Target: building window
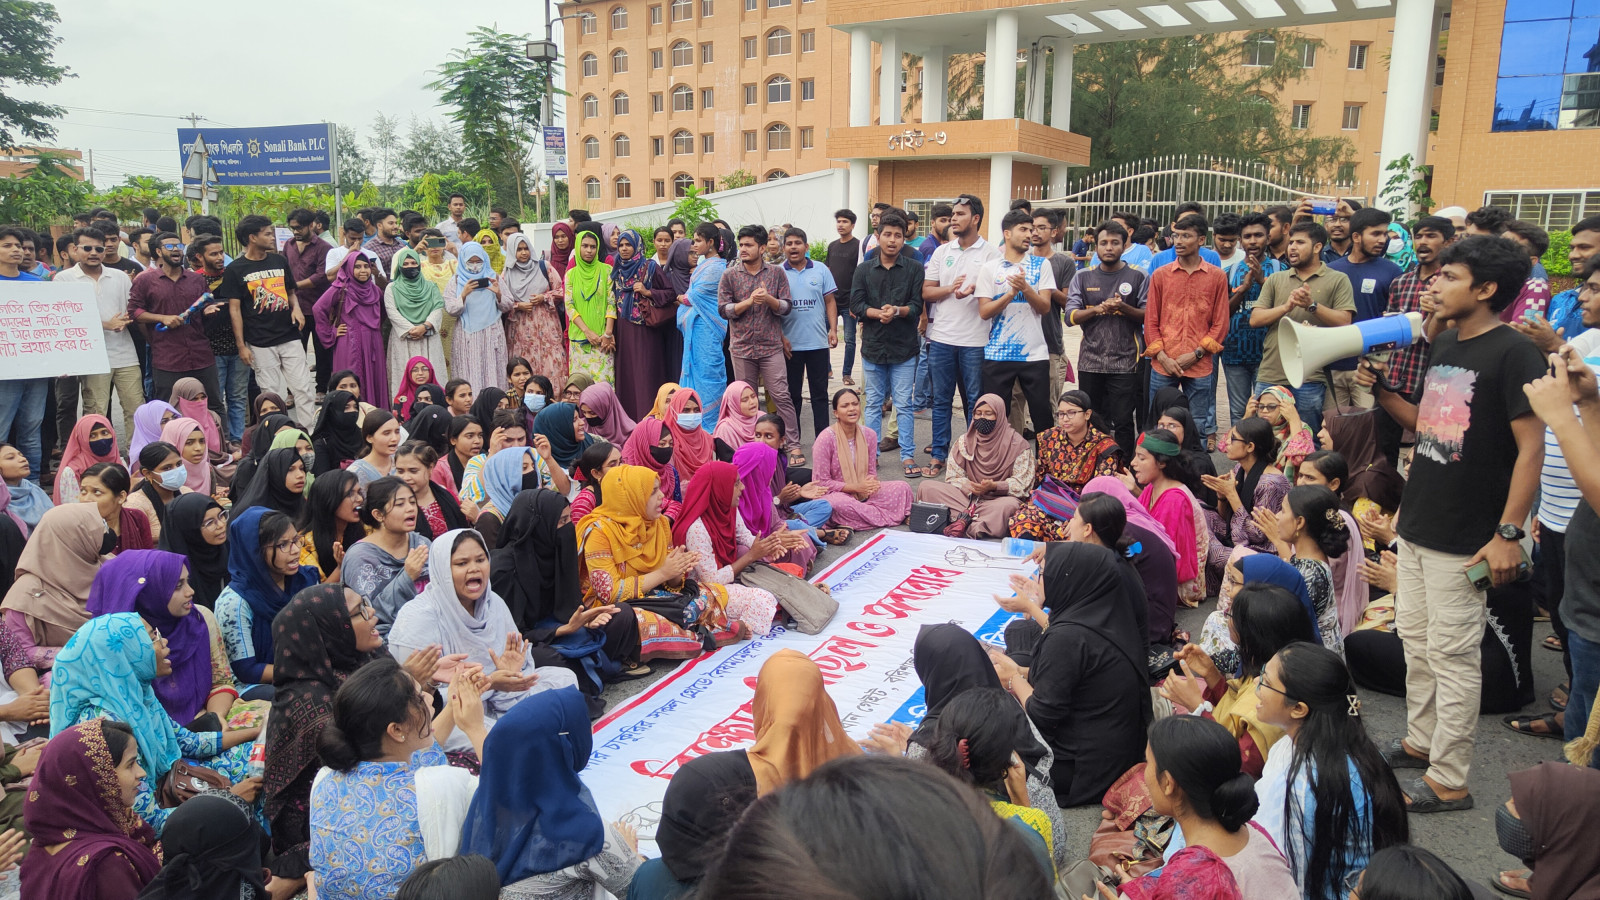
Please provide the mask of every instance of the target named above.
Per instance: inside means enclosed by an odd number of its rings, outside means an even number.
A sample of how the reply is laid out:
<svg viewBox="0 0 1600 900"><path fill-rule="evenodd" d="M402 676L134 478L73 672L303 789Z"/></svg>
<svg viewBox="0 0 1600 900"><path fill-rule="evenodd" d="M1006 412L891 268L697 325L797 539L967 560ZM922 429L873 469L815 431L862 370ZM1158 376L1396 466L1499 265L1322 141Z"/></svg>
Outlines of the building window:
<svg viewBox="0 0 1600 900"><path fill-rule="evenodd" d="M791 5L792 0L767 0L767 7L770 9L787 7Z"/></svg>
<svg viewBox="0 0 1600 900"><path fill-rule="evenodd" d="M623 30L627 28L628 22L628 15L626 7L622 6L617 6L612 9L610 15L611 26L612 30Z"/></svg>
<svg viewBox="0 0 1600 900"><path fill-rule="evenodd" d="M583 35L591 35L596 34L598 25L597 18L592 12L584 12L579 14L580 30Z"/></svg>
<svg viewBox="0 0 1600 900"><path fill-rule="evenodd" d="M671 52L672 66L677 67L694 65L694 50L693 45L686 41L680 41L672 45Z"/></svg>
<svg viewBox="0 0 1600 900"><path fill-rule="evenodd" d="M628 55L626 51L622 49L617 49L611 54L612 64L612 70L613 74L624 74L628 72Z"/></svg>
<svg viewBox="0 0 1600 900"><path fill-rule="evenodd" d="M801 97L802 101L810 101L815 99L815 84L814 79L803 79L801 82Z"/></svg>
<svg viewBox="0 0 1600 900"><path fill-rule="evenodd" d="M778 74L767 81L767 100L768 104L789 102L791 98L791 81L786 77Z"/></svg>
<svg viewBox="0 0 1600 900"><path fill-rule="evenodd" d="M671 19L675 22L691 20L693 12L693 0L672 0L671 5Z"/></svg>
<svg viewBox="0 0 1600 900"><path fill-rule="evenodd" d="M1536 224L1551 231L1566 231L1582 220L1600 214L1600 191L1583 192L1486 192L1484 205L1500 207L1510 212L1518 219Z"/></svg>
<svg viewBox="0 0 1600 900"><path fill-rule="evenodd" d="M583 77L596 77L598 74L598 60L595 54L590 53L582 56L581 61L581 73Z"/></svg>
<svg viewBox="0 0 1600 900"><path fill-rule="evenodd" d="M700 14L701 18L708 18L713 15L714 7L714 0L700 0Z"/></svg>
<svg viewBox="0 0 1600 900"><path fill-rule="evenodd" d="M701 109L709 109L713 108L714 93L714 89L710 88L705 88L701 90Z"/></svg>
<svg viewBox="0 0 1600 900"><path fill-rule="evenodd" d="M1352 43L1349 48L1348 67L1351 70L1363 70L1367 67L1368 44L1362 43Z"/></svg>
<svg viewBox="0 0 1600 900"><path fill-rule="evenodd" d="M653 195L655 199L664 199L666 195L665 181L661 179L652 180Z"/></svg>
<svg viewBox="0 0 1600 900"><path fill-rule="evenodd" d="M710 178L702 179L701 188L701 193L712 193L715 189L715 179Z"/></svg>
<svg viewBox="0 0 1600 900"><path fill-rule="evenodd" d="M613 115L617 116L629 114L629 98L626 92L619 92L612 97L613 103Z"/></svg>
<svg viewBox="0 0 1600 900"><path fill-rule="evenodd" d="M694 152L694 136L689 132L685 130L681 130L673 134L672 138L673 146L672 151L674 155L692 155Z"/></svg>
<svg viewBox="0 0 1600 900"><path fill-rule="evenodd" d="M1272 65L1275 60L1276 42L1269 34L1252 34L1245 39L1243 47L1243 65L1264 67Z"/></svg>
<svg viewBox="0 0 1600 900"><path fill-rule="evenodd" d="M1295 104L1292 109L1291 126L1294 129L1303 130L1309 128L1311 109L1311 104Z"/></svg>
<svg viewBox="0 0 1600 900"><path fill-rule="evenodd" d="M749 60L757 59L757 40L754 38L745 38L743 41L744 59Z"/></svg>
<svg viewBox="0 0 1600 900"><path fill-rule="evenodd" d="M802 150L814 149L814 128L809 126L800 128L800 142Z"/></svg>
<svg viewBox="0 0 1600 900"><path fill-rule="evenodd" d="M745 131L743 134L743 146L744 152L751 153L757 151L757 133L754 131Z"/></svg>
<svg viewBox="0 0 1600 900"><path fill-rule="evenodd" d="M753 12L758 10L758 0L745 0L744 6L746 11Z"/></svg>
<svg viewBox="0 0 1600 900"><path fill-rule="evenodd" d="M631 198L631 180L625 176L618 176L615 180L615 195L616 199L623 200Z"/></svg>
<svg viewBox="0 0 1600 900"><path fill-rule="evenodd" d="M694 91L686 85L679 85L672 90L672 105L675 112L693 111L694 107Z"/></svg>
<svg viewBox="0 0 1600 900"><path fill-rule="evenodd" d="M651 62L651 67L653 71L663 67L663 51L658 48L650 50Z"/></svg>
<svg viewBox="0 0 1600 900"><path fill-rule="evenodd" d="M629 138L626 134L618 134L613 137L614 157L619 158L625 158L631 156L631 142Z"/></svg>
<svg viewBox="0 0 1600 900"><path fill-rule="evenodd" d="M700 62L703 64L712 64L714 57L713 49L714 43L710 42L700 44Z"/></svg>
<svg viewBox="0 0 1600 900"><path fill-rule="evenodd" d="M1595 4L1523 0L1505 4L1492 131L1525 131L1600 127L1600 46L1596 42Z"/></svg>
<svg viewBox="0 0 1600 900"><path fill-rule="evenodd" d="M600 155L599 148L599 139L593 136L585 137L583 142L584 152L584 158L587 160L598 160Z"/></svg>
<svg viewBox="0 0 1600 900"><path fill-rule="evenodd" d="M1358 130L1360 127L1363 106L1355 104L1348 104L1343 107L1342 130Z"/></svg>
<svg viewBox="0 0 1600 900"><path fill-rule="evenodd" d="M767 128L767 151L785 151L791 149L791 130L785 123L775 123Z"/></svg>
<svg viewBox="0 0 1600 900"><path fill-rule="evenodd" d="M653 26L658 26L662 24L663 16L661 5L651 5L649 9L650 24Z"/></svg>
<svg viewBox="0 0 1600 900"><path fill-rule="evenodd" d="M1315 65L1317 53L1317 44L1308 40L1301 43L1301 63L1302 69L1312 69Z"/></svg>
<svg viewBox="0 0 1600 900"><path fill-rule="evenodd" d="M805 30L800 33L800 49L802 53L815 52L815 30Z"/></svg>
<svg viewBox="0 0 1600 900"><path fill-rule="evenodd" d="M651 138L652 152L652 157L660 157L664 155L664 138L659 136L655 136Z"/></svg>
<svg viewBox="0 0 1600 900"><path fill-rule="evenodd" d="M786 29L780 27L772 30L767 36L767 57L786 55L791 54L791 33Z"/></svg>
<svg viewBox="0 0 1600 900"><path fill-rule="evenodd" d="M596 95L590 94L584 97L582 101L582 114L585 119L592 118L596 118L600 115L599 110L599 103Z"/></svg>
<svg viewBox="0 0 1600 900"><path fill-rule="evenodd" d="M587 200L592 201L597 201L601 199L600 194L600 182L598 178L590 177L585 180L585 195Z"/></svg>
<svg viewBox="0 0 1600 900"><path fill-rule="evenodd" d="M652 113L658 114L664 112L664 103L663 94L659 92L653 92L651 96Z"/></svg>
<svg viewBox="0 0 1600 900"><path fill-rule="evenodd" d="M701 152L708 155L714 153L714 134L707 133L701 135Z"/></svg>
<svg viewBox="0 0 1600 900"><path fill-rule="evenodd" d="M681 198L686 196L688 189L694 187L694 178L687 174L679 174L673 179L674 189L674 197Z"/></svg>
<svg viewBox="0 0 1600 900"><path fill-rule="evenodd" d="M743 87L744 105L751 106L757 104L757 85L753 84L745 84Z"/></svg>
<svg viewBox="0 0 1600 900"><path fill-rule="evenodd" d="M1336 176L1336 184L1347 187L1355 185L1356 179L1357 163L1344 163L1339 166Z"/></svg>
<svg viewBox="0 0 1600 900"><path fill-rule="evenodd" d="M776 169L768 173L765 179L768 182L775 182L790 177L788 173L780 169Z"/></svg>

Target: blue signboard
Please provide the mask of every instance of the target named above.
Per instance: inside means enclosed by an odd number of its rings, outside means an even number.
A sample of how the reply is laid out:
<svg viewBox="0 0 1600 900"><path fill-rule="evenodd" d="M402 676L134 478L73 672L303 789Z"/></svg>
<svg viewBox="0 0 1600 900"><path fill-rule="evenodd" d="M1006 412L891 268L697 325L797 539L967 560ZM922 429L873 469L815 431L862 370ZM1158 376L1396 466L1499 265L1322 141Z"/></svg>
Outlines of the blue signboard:
<svg viewBox="0 0 1600 900"><path fill-rule="evenodd" d="M177 130L180 147L180 170L193 150L197 134L203 138L220 185L315 184L333 183L335 175L335 126L327 123L241 128L181 128ZM200 179L184 177L185 184L198 184Z"/></svg>

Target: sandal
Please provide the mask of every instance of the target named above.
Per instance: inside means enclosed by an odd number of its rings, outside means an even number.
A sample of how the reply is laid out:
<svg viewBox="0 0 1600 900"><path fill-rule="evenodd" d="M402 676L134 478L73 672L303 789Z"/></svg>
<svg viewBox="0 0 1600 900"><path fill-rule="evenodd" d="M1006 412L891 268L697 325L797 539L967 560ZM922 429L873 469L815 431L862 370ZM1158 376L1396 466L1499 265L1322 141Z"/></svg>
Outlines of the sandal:
<svg viewBox="0 0 1600 900"><path fill-rule="evenodd" d="M1470 793L1459 798L1447 800L1438 796L1425 779L1420 777L1402 785L1408 801L1406 808L1408 812L1422 814L1473 809L1474 801Z"/></svg>
<svg viewBox="0 0 1600 900"><path fill-rule="evenodd" d="M1560 638L1553 634L1546 637L1541 644L1545 649L1557 652L1564 652L1564 645Z"/></svg>
<svg viewBox="0 0 1600 900"><path fill-rule="evenodd" d="M940 477L943 473L945 466L945 461L936 459L921 468L925 477L934 478Z"/></svg>
<svg viewBox="0 0 1600 900"><path fill-rule="evenodd" d="M904 477L908 479L922 477L924 473L913 461L906 461L904 464Z"/></svg>
<svg viewBox="0 0 1600 900"><path fill-rule="evenodd" d="M1411 768L1418 769L1426 769L1430 764L1429 760L1416 757L1407 752L1403 742L1403 738L1395 738L1380 748L1386 763L1393 769Z"/></svg>
<svg viewBox="0 0 1600 900"><path fill-rule="evenodd" d="M804 467L806 464L806 458L803 452L795 451L788 454L788 465L791 467Z"/></svg>
<svg viewBox="0 0 1600 900"><path fill-rule="evenodd" d="M846 544L852 538L854 533L851 529L842 527L833 527L835 528L817 529L817 535L820 540L829 545L837 546Z"/></svg>
<svg viewBox="0 0 1600 900"><path fill-rule="evenodd" d="M1490 886L1500 892L1514 897L1525 898L1531 898L1531 890L1527 888L1517 888L1505 883L1508 877L1513 878L1526 883L1533 872L1529 868L1519 870L1506 870L1497 873L1493 879L1488 882Z"/></svg>
<svg viewBox="0 0 1600 900"><path fill-rule="evenodd" d="M856 383L854 379L849 375L845 375L842 379L842 384L846 386L854 386Z"/></svg>
<svg viewBox="0 0 1600 900"><path fill-rule="evenodd" d="M1558 712L1564 711L1567 707L1570 696L1570 680L1552 690L1549 700L1551 707Z"/></svg>
<svg viewBox="0 0 1600 900"><path fill-rule="evenodd" d="M1557 713L1548 713L1540 715L1528 716L1514 714L1503 717L1502 722L1509 729L1520 734L1537 737L1564 740L1563 725L1556 720ZM1536 729L1536 726L1543 722L1543 730Z"/></svg>

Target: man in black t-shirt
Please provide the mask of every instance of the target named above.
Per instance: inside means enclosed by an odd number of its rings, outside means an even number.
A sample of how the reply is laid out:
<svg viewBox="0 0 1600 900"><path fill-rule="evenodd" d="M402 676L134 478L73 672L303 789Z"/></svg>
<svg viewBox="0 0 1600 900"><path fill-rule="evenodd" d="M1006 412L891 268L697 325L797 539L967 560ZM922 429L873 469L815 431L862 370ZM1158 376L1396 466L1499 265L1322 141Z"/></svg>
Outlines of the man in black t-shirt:
<svg viewBox="0 0 1600 900"><path fill-rule="evenodd" d="M214 296L227 301L240 359L254 370L260 390L288 398L294 407L288 414L304 429L313 426L315 400L311 371L302 336L303 314L289 292L289 262L275 251L275 228L266 216L251 215L243 217L236 227L236 237L244 253L227 266Z"/></svg>
<svg viewBox="0 0 1600 900"><path fill-rule="evenodd" d="M852 234L858 218L852 210L842 208L835 213L836 231L840 238L830 243L826 247L825 264L834 278L838 298L850 298L854 273L861 259L860 240ZM850 311L848 302L841 302L838 310L842 321L845 347L843 374L843 384L853 385L852 373L857 346L858 323Z"/></svg>
<svg viewBox="0 0 1600 900"><path fill-rule="evenodd" d="M1501 586L1519 577L1525 524L1530 514L1543 459L1543 429L1522 388L1546 373L1546 360L1529 339L1500 322L1497 314L1516 298L1531 269L1528 257L1516 244L1498 237L1469 237L1443 250L1439 274L1429 289L1436 309L1426 324L1432 341L1419 404L1378 386L1377 401L1401 426L1417 432L1415 451L1395 528L1400 538L1395 615L1406 658L1407 732L1383 748L1391 767L1425 769L1421 777L1403 782L1411 812L1431 812L1472 808L1467 785L1482 684L1480 644L1485 624L1485 581ZM1366 361L1358 371L1358 383L1373 387L1385 365ZM1472 568L1487 562L1488 575Z"/></svg>

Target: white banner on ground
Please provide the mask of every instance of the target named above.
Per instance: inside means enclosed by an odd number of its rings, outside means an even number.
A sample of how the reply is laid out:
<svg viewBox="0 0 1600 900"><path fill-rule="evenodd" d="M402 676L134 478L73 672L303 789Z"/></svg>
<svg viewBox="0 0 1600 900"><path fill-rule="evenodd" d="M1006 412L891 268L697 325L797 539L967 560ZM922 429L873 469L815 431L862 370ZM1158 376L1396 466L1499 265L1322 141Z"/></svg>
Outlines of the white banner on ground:
<svg viewBox="0 0 1600 900"><path fill-rule="evenodd" d="M92 284L85 282L41 282L0 280L0 381L72 375L104 374L110 371L101 319Z"/></svg>
<svg viewBox="0 0 1600 900"><path fill-rule="evenodd" d="M752 704L757 676L765 660L780 649L794 649L816 660L848 733L859 740L868 736L873 725L883 721L917 722L923 714L922 688L912 666L913 645L921 625L955 623L995 646L1003 646L1003 629L1015 616L998 608L993 595L1010 595L1009 576L1037 571L1032 562L1004 555L1001 544L886 530L877 535L812 579L828 586L841 607L824 632L815 636L779 629L774 635L736 644L688 662L596 722L593 754L582 776L607 821L621 819L637 826L641 842L652 845L667 782L681 765L707 753L745 748L755 740Z"/></svg>

